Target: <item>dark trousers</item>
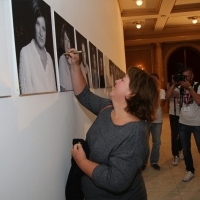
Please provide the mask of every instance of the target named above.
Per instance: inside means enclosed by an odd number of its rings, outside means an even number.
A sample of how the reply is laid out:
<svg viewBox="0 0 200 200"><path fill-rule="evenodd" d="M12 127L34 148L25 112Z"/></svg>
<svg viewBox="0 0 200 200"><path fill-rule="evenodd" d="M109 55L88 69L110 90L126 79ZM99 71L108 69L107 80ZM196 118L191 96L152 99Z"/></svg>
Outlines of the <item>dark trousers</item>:
<svg viewBox="0 0 200 200"><path fill-rule="evenodd" d="M196 143L198 150L199 154L200 152L200 126L192 126L181 124L179 122L179 130L181 141L183 147L183 151L184 157L186 168L187 171L192 171L190 172L194 173L195 169L193 165L193 160L191 150L191 134L193 133Z"/></svg>
<svg viewBox="0 0 200 200"><path fill-rule="evenodd" d="M172 154L173 156L177 156L179 155L179 151L183 150L182 149L181 141L179 135L179 116L173 115L169 115L170 122L171 134L171 148Z"/></svg>

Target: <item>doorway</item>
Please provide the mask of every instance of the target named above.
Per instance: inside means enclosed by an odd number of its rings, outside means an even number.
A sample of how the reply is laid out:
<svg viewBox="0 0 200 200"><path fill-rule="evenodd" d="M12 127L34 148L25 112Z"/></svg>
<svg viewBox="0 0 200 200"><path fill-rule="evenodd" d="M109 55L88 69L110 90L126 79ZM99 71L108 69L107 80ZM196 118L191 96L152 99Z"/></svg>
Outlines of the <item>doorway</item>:
<svg viewBox="0 0 200 200"><path fill-rule="evenodd" d="M180 66L187 67L191 67L193 71L194 75L194 80L196 81L200 81L200 52L197 50L191 47L181 47L173 51L169 57L167 64L167 82L171 82L171 76L176 73L177 73L180 67Z"/></svg>

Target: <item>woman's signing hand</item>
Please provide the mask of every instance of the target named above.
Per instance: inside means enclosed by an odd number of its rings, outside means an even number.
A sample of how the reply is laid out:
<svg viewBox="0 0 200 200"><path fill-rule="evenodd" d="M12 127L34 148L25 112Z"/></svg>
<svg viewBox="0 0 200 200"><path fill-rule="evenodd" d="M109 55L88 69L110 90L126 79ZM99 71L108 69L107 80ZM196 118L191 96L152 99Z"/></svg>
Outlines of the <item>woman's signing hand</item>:
<svg viewBox="0 0 200 200"><path fill-rule="evenodd" d="M77 50L73 48L69 50L68 53L70 53L66 55L66 57L68 61L71 66L72 67L78 65L79 65L79 54L72 53L74 52L78 51Z"/></svg>

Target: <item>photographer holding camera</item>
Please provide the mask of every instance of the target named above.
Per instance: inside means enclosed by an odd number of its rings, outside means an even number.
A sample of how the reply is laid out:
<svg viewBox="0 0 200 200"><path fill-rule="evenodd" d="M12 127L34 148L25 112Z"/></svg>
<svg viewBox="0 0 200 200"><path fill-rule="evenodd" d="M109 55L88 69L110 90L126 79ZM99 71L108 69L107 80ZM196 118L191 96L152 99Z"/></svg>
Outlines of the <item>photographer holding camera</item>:
<svg viewBox="0 0 200 200"><path fill-rule="evenodd" d="M200 115L200 90L199 83L193 80L194 76L192 69L188 67L184 68L182 68L181 73L175 74L173 77L173 81L171 86L166 93L166 99L169 99L173 97L177 97L180 96L180 106L179 129L179 133L183 149L183 151L185 162L187 172L182 181L186 182L191 180L194 176L195 169L193 165L193 160L191 152L191 133L193 133L197 146L199 153L200 151L200 119L199 121ZM180 88L176 87L177 84L180 84Z"/></svg>

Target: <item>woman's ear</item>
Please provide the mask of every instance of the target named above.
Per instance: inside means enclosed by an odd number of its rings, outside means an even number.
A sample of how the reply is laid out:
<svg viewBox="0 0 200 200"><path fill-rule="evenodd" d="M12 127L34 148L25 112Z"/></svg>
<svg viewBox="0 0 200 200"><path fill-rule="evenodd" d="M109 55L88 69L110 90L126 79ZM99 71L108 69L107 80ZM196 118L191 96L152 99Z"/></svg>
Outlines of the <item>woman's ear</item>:
<svg viewBox="0 0 200 200"><path fill-rule="evenodd" d="M131 97L135 96L135 93L131 93L131 91L126 97L127 99Z"/></svg>

